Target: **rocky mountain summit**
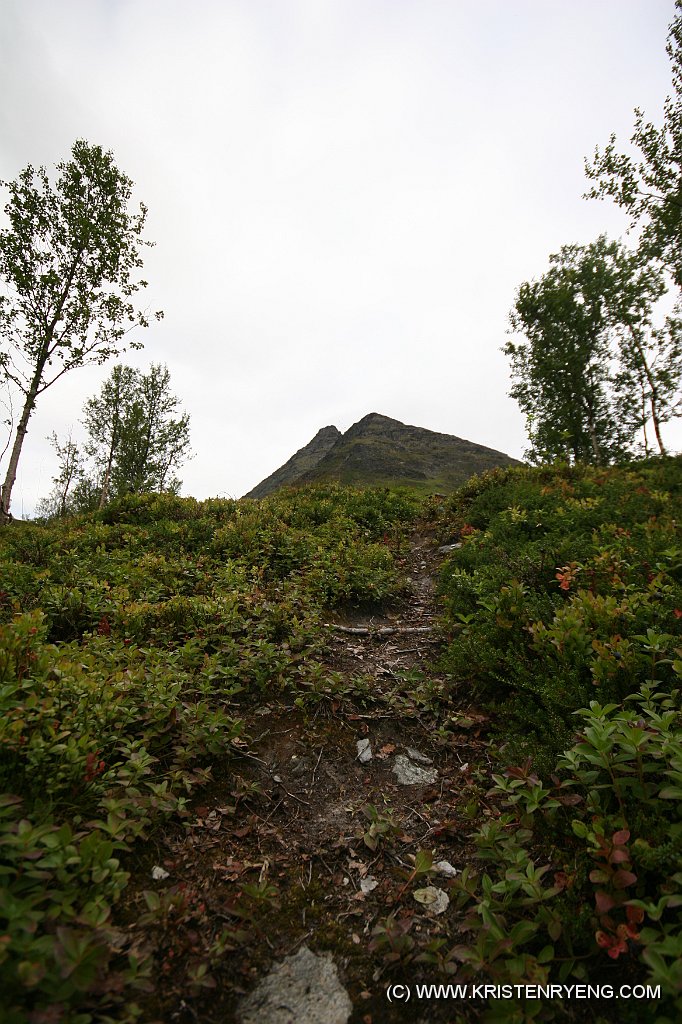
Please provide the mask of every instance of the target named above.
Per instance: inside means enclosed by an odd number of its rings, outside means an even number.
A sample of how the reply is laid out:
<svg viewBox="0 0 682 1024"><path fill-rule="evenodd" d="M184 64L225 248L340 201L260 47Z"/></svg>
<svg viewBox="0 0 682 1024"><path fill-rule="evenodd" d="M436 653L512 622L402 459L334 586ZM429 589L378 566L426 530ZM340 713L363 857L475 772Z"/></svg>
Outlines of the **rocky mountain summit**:
<svg viewBox="0 0 682 1024"><path fill-rule="evenodd" d="M452 491L471 476L497 466L518 465L518 461L503 453L461 438L406 424L377 413L370 413L354 424L343 434L334 426L323 427L308 444L293 455L286 463L251 490L245 497L261 498L283 487L333 480L358 486L405 486L414 488L424 493Z"/></svg>
<svg viewBox="0 0 682 1024"><path fill-rule="evenodd" d="M330 425L320 429L310 442L291 457L287 462L252 489L244 497L260 498L272 493L280 488L298 483L304 474L315 467L343 436L335 426Z"/></svg>

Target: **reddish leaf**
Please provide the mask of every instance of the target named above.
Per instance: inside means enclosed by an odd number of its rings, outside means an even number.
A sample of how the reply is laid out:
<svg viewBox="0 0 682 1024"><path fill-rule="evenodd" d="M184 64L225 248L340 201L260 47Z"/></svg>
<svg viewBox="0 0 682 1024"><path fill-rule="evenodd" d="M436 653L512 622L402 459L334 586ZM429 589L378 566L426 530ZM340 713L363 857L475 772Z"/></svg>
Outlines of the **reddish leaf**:
<svg viewBox="0 0 682 1024"><path fill-rule="evenodd" d="M613 884L616 889L623 889L634 884L637 880L637 876L630 871L620 869L613 875Z"/></svg>
<svg viewBox="0 0 682 1024"><path fill-rule="evenodd" d="M597 912L601 915L606 914L615 904L613 898L602 890L598 890L595 894L595 900Z"/></svg>
<svg viewBox="0 0 682 1024"><path fill-rule="evenodd" d="M626 908L626 914L628 922L636 924L641 923L644 919L644 910L640 907L628 905Z"/></svg>
<svg viewBox="0 0 682 1024"><path fill-rule="evenodd" d="M613 845L625 845L630 838L630 831L625 829L626 830L621 830L615 833L612 838Z"/></svg>

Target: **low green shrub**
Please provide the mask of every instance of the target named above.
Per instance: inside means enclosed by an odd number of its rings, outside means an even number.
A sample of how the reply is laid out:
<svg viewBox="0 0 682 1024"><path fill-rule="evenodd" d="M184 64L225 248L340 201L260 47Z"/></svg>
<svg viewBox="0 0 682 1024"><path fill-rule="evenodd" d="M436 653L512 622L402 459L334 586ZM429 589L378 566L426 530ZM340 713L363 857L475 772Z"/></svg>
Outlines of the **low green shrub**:
<svg viewBox="0 0 682 1024"><path fill-rule="evenodd" d="M463 977L484 976L499 983L588 981L592 984L641 981L661 988L662 1001L654 1013L661 1024L678 1019L682 1006L682 715L680 702L682 591L682 553L678 532L682 484L681 459L662 459L615 469L576 467L504 470L470 482L438 513L441 536L462 544L444 566L440 584L446 622L455 634L444 658L444 668L457 679L466 678L492 715L502 763L488 797L494 811L473 835L482 867L465 869L456 884L468 940L450 950L443 967ZM563 1018L561 1006L535 1004L514 1009L517 1020ZM637 1020L642 1007L619 1006L620 1020Z"/></svg>
<svg viewBox="0 0 682 1024"><path fill-rule="evenodd" d="M0 989L4 1022L58 1020L82 1024L113 1017L135 1020L136 1007L122 1008L147 981L148 965L111 929L111 913L128 880L120 858L170 815L182 815L193 788L209 779L213 763L226 770L242 728L239 707L291 691L295 700L328 687L319 656L326 642L321 623L328 606L345 602L374 603L395 597L400 588L394 561L401 526L414 520L419 504L411 497L331 487L279 495L260 503L219 499L200 502L171 495L130 495L91 515L44 523L16 523L0 532Z"/></svg>

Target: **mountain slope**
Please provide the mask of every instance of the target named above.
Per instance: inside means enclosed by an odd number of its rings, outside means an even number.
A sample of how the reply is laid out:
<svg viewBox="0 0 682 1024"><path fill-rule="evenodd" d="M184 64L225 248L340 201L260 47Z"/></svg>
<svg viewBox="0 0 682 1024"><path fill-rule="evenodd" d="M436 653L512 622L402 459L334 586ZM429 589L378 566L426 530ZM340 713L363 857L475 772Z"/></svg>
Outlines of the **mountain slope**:
<svg viewBox="0 0 682 1024"><path fill-rule="evenodd" d="M518 464L516 460L503 453L457 437L409 425L376 413L370 413L341 434L336 428L326 428L282 467L250 491L247 497L261 497L283 486L333 480L358 486L408 486L424 492L451 491L473 475L494 467ZM332 438L332 430L337 434L333 443L327 444ZM325 433L322 446L317 440Z"/></svg>
<svg viewBox="0 0 682 1024"><path fill-rule="evenodd" d="M285 486L298 482L302 475L313 468L329 451L343 435L335 426L331 425L320 429L313 439L305 446L294 454L285 464L271 474L245 495L245 497L260 498Z"/></svg>

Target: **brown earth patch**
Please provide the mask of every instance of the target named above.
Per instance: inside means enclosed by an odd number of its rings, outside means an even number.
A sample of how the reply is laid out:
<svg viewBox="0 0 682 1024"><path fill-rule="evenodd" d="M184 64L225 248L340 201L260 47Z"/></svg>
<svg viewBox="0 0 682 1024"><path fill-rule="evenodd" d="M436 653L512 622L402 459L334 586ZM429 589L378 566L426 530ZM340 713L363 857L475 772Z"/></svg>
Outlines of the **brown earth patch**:
<svg viewBox="0 0 682 1024"><path fill-rule="evenodd" d="M487 721L465 698L464 688L431 668L440 644L434 577L440 559L431 536L416 536L404 565L410 595L400 607L377 614L349 612L329 619L329 652L326 664L336 683L314 703L270 701L242 715L248 740L227 764L214 766L214 780L192 801L186 821L169 827L127 866L134 873L119 915L121 929L140 951L152 951L154 967L149 992L140 999L146 1022L225 1024L236 1020L238 1003L273 964L305 944L315 951L330 951L353 1004L352 1023L473 1020L474 1004L452 1006L446 1001L390 1005L385 995L388 982L446 981L436 961L461 939L451 878L436 873L414 878L414 856L420 851L432 851L434 864L445 859L459 872L471 857L469 838L477 814L484 812L488 766L483 735ZM395 757L412 749L429 759L438 779L427 785L401 785L393 771ZM450 908L440 916L431 916L413 897L414 890L434 884L451 896ZM357 742L369 739L373 756L366 764L359 761ZM349 635L338 627L370 629L369 635ZM154 867L167 871L167 877L152 879ZM396 629L393 634L376 636L381 627Z"/></svg>

